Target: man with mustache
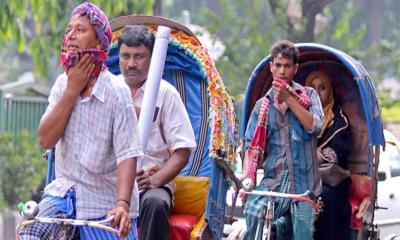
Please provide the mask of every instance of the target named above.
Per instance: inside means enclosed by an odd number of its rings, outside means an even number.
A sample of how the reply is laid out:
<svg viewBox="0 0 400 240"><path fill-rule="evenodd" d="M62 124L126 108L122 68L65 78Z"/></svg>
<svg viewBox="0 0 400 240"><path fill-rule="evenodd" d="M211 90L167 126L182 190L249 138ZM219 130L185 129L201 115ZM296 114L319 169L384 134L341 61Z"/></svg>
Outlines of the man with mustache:
<svg viewBox="0 0 400 240"><path fill-rule="evenodd" d="M144 156L140 158L143 162L143 168L138 170L137 177L139 189L143 190L140 196L140 213L139 218L140 230L139 239L158 239L156 240L168 239L169 227L168 219L174 191L174 187L171 181L178 175L181 170L187 163L191 152L196 146L194 134L186 109L176 89L172 85L161 79L160 87L157 98L155 111L149 137L147 148ZM126 26L118 39L119 53L119 63L122 74L131 91L137 115L139 116L147 79L151 57L155 39L153 34L150 29L140 26Z"/></svg>
<svg viewBox="0 0 400 240"><path fill-rule="evenodd" d="M65 32L60 60L65 72L58 77L49 96L49 105L40 123L38 132L40 143L44 148L50 148L56 145L55 171L56 179L46 186L43 198L39 205L39 217L47 217L98 220L104 219L109 215L114 215L113 226L119 226L118 236L128 236L128 239L136 239L137 235L136 218L138 214L138 189L135 183L136 169L136 158L143 154L138 137L137 121L129 89L126 85L117 80L107 69L104 64L112 37L111 27L105 14L94 4L85 2L74 9L70 16L68 25ZM60 227L54 224L36 223L23 229L20 234L22 239L64 239ZM68 239L119 239L115 234L94 228L68 226Z"/></svg>

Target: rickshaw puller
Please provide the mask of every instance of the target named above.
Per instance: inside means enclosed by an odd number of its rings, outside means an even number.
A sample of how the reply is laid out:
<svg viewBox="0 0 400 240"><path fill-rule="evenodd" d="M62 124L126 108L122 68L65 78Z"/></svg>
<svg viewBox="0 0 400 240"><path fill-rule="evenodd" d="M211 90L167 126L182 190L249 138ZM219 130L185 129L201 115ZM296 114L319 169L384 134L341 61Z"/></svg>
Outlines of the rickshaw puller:
<svg viewBox="0 0 400 240"><path fill-rule="evenodd" d="M318 95L314 89L302 86L292 80L298 69L298 58L299 52L292 42L282 40L275 43L271 49L271 56L270 69L275 80L278 78L284 80L288 85L273 81L272 87L262 99L258 100L251 114L247 127L245 138L244 178L248 177L255 179L256 169L261 165L264 169L264 176L256 190L265 190L299 194L311 190L311 198L319 195L321 188L321 182L318 167L318 161L316 155L316 138L322 126L323 120L323 112ZM314 211L307 203L295 202L282 198L275 201L275 217L274 225L276 239L312 239L313 235ZM256 231L262 209L266 208L268 201L266 197L260 196L249 196L246 202L244 211L246 217L247 229L245 239L255 239Z"/></svg>

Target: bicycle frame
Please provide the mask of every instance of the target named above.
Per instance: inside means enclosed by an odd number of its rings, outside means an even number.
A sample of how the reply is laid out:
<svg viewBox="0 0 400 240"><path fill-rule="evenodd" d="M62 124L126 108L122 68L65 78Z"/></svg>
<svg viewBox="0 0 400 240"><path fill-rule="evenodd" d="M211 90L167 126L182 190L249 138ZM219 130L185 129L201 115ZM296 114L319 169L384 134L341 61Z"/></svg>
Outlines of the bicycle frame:
<svg viewBox="0 0 400 240"><path fill-rule="evenodd" d="M260 236L265 235L264 239L268 240L272 239L271 238L272 225L274 217L274 212L275 198L277 197L284 198L288 198L292 200L303 201L309 204L318 212L318 207L316 203L307 197L309 193L309 191L302 194L291 194L278 192L268 191L252 190L250 191L240 190L239 193L263 196L267 196L268 200L267 209L263 208L262 213L257 226L256 235L256 239L259 239ZM266 219L266 225L264 226L267 230L265 234L262 228Z"/></svg>
<svg viewBox="0 0 400 240"><path fill-rule="evenodd" d="M98 221L79 220L75 219L48 218L50 217L36 217L32 219L28 220L24 220L17 225L15 235L16 233L16 239L20 239L20 235L19 234L21 229L31 224L38 223L56 224L60 226L63 231L66 231L66 226L70 225L71 226L86 226L98 228L107 231L111 232L115 234L118 234L118 230L115 229L107 225L111 223L114 218L114 216L112 216L104 220ZM63 233L63 238L67 239L66 238L66 232ZM122 237L119 239L124 240L125 238L126 237Z"/></svg>
<svg viewBox="0 0 400 240"><path fill-rule="evenodd" d="M306 191L305 193L301 194L291 194L278 192L270 191L251 190L251 191L240 190L239 193L255 195L263 196L274 197L288 198L292 200L295 200L307 202L309 204L316 210L318 210L318 206L317 205L314 201L307 197L310 192L311 191Z"/></svg>

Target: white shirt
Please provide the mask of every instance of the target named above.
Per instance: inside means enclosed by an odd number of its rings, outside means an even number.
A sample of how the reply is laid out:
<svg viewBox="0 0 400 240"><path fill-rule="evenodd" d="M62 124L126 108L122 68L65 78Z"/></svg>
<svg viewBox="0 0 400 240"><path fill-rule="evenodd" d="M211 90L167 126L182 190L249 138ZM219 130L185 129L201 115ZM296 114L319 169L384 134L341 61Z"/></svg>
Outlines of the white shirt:
<svg viewBox="0 0 400 240"><path fill-rule="evenodd" d="M78 98L76 102L65 131L56 146L56 156L55 167L56 179L45 188L45 193L54 196L63 197L70 188L74 187L76 194L76 201L77 219L87 219L101 217L107 214L109 210L115 207L117 195L117 165L126 159L143 155L142 149L139 143L137 120L134 110L129 88L125 83L117 80L113 74L106 70L100 74L90 97L83 99ZM49 105L44 116L50 112L59 100L67 85L67 77L65 73L57 78L49 97ZM137 184L135 183L129 215L133 218L138 216L139 202Z"/></svg>
<svg viewBox="0 0 400 240"><path fill-rule="evenodd" d="M164 80L161 80L157 101L149 138L145 154L141 159L143 160L143 168L145 169L155 165L163 166L171 156L171 155L176 149L183 148L188 148L192 151L196 148L196 143L193 129L190 122L189 116L177 90L170 84ZM137 91L133 99L136 108L141 108L146 84L145 82ZM174 192L173 184L171 182L165 185L166 187L170 188L171 192Z"/></svg>

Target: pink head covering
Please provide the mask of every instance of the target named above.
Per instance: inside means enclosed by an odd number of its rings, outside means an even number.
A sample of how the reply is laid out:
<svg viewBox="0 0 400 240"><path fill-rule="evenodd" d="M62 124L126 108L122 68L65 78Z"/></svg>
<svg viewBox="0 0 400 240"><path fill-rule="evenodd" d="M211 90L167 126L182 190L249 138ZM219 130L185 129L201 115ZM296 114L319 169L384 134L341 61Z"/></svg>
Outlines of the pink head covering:
<svg viewBox="0 0 400 240"><path fill-rule="evenodd" d="M62 65L66 71L71 67L75 65L84 54L88 53L92 55L93 61L96 65L102 65L108 59L107 52L109 48L110 44L112 40L112 32L110 24L108 19L104 12L97 6L92 3L88 2L84 2L75 8L70 15L69 20L73 16L77 14L85 16L89 19L97 34L97 36L100 41L102 46L102 50L94 49L87 49L75 52L67 52L68 41L65 35L64 36L60 57L60 61ZM98 76L101 70L105 70L104 66L100 68L95 68L93 75Z"/></svg>
<svg viewBox="0 0 400 240"><path fill-rule="evenodd" d="M108 50L110 44L112 40L112 32L110 24L108 19L104 12L98 7L95 5L89 2L84 2L73 10L70 16L70 18L75 15L77 14L88 17L95 30L102 45L104 50Z"/></svg>

